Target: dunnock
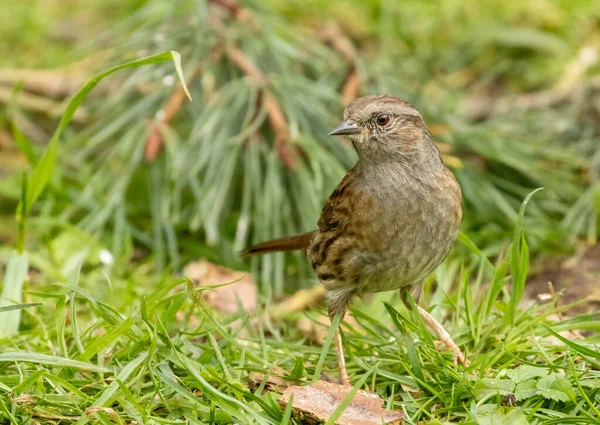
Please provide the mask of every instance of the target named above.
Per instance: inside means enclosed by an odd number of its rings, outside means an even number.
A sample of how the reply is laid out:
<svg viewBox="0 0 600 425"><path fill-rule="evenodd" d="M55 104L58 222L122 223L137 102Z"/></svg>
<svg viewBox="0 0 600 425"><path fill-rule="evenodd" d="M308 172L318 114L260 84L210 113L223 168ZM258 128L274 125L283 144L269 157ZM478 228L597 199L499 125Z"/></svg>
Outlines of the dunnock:
<svg viewBox="0 0 600 425"><path fill-rule="evenodd" d="M455 178L443 163L438 149L420 113L409 103L397 97L386 95L368 95L355 100L348 105L344 113L344 121L330 135L348 136L359 156L358 162L345 176L324 205L316 230L297 236L270 241L250 247L242 253L249 255L301 249L305 251L319 279L327 290L330 319L337 314L343 317L352 298L367 293L399 289L406 304L408 290L418 303L423 287L423 280L445 259L457 236L462 214L461 191ZM455 354L458 361L465 364L465 356L440 324L426 310L417 307L425 322ZM337 352L341 384L348 385L350 381L346 370L341 336L337 328L334 337Z"/></svg>

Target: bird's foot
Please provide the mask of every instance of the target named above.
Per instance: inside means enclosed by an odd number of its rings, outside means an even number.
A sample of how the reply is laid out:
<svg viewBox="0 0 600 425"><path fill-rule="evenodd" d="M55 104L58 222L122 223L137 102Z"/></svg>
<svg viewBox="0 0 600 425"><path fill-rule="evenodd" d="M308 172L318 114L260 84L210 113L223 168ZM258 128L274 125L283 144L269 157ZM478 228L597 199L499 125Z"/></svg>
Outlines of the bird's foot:
<svg viewBox="0 0 600 425"><path fill-rule="evenodd" d="M343 374L340 376L339 383L340 385L345 386L352 386L352 384L348 376Z"/></svg>
<svg viewBox="0 0 600 425"><path fill-rule="evenodd" d="M422 318L427 325L440 339L440 343L443 343L446 347L454 352L455 358L455 363L460 363L465 366L469 366L470 362L466 358L464 354L460 349L457 344L453 341L450 335L436 319L424 309L418 306L418 310ZM439 351L439 347L437 344L436 347Z"/></svg>
<svg viewBox="0 0 600 425"><path fill-rule="evenodd" d="M448 349L453 351L453 363L456 364L460 363L466 367L470 366L470 362L461 350L452 339L447 339L449 340L444 340L434 341L434 345L438 351L443 351Z"/></svg>

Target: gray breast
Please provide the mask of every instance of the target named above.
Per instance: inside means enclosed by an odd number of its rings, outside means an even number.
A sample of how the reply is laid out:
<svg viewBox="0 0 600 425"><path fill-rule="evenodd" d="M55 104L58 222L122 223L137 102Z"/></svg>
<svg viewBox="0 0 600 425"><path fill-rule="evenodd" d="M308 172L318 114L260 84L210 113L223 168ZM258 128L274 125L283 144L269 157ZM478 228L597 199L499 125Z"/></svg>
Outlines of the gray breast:
<svg viewBox="0 0 600 425"><path fill-rule="evenodd" d="M377 235L377 250L362 252L362 261L365 265L358 284L363 292L379 292L417 285L443 261L457 236L459 222L456 218L456 197L454 193L448 193L447 188L428 184L408 178L399 186L373 189L374 202L381 208L373 208L370 233Z"/></svg>

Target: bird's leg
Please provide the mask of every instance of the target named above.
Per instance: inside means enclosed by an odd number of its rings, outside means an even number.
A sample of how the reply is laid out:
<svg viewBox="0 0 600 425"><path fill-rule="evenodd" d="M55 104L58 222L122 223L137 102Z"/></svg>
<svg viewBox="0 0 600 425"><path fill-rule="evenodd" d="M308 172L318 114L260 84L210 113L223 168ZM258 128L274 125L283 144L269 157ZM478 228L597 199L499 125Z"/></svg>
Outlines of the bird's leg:
<svg viewBox="0 0 600 425"><path fill-rule="evenodd" d="M334 332L334 340L337 356L340 377L340 381L341 385L346 386L351 386L351 384L346 368L343 345L341 336L340 331L341 322L344 318L346 310L345 306L342 308L335 308L334 305L329 305L329 316L332 323L333 323L335 316L339 314L339 322Z"/></svg>
<svg viewBox="0 0 600 425"><path fill-rule="evenodd" d="M461 350L441 324L430 314L424 309L419 306L417 306L419 312L422 318L427 325L440 339L446 346L446 347L454 352L455 358L459 362L464 365L468 367L469 362Z"/></svg>
<svg viewBox="0 0 600 425"><path fill-rule="evenodd" d="M417 305L418 311L426 325L439 337L442 343L446 345L446 347L454 352L454 360L455 364L457 361L466 366L469 366L469 362L466 358L464 354L453 340L450 335L436 319L424 309ZM409 301L407 291L401 291L401 298L403 302L408 309L412 310L411 304ZM422 294L421 290L415 292L415 303L417 303ZM436 348L438 348L436 344Z"/></svg>

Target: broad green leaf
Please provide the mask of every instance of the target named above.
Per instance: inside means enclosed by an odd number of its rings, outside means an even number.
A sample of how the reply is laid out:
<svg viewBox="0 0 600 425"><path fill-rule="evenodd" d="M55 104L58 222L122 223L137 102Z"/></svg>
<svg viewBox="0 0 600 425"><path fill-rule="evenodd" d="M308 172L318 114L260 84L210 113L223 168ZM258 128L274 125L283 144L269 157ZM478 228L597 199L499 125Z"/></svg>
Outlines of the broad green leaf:
<svg viewBox="0 0 600 425"><path fill-rule="evenodd" d="M529 423L526 418L523 414L520 408L516 408L511 410L506 414L501 411L496 410L482 416L478 416L477 420L478 425L528 425Z"/></svg>
<svg viewBox="0 0 600 425"><path fill-rule="evenodd" d="M510 379L483 378L478 381L475 385L475 396L478 401L498 394L501 395L505 395L513 393L515 389L515 385Z"/></svg>
<svg viewBox="0 0 600 425"><path fill-rule="evenodd" d="M556 373L552 373L540 379L537 384L538 394L546 398L553 399L553 400L566 402L571 399L575 399L576 394L569 381L562 375Z"/></svg>
<svg viewBox="0 0 600 425"><path fill-rule="evenodd" d="M543 368L529 365L522 365L516 368L508 370L506 374L513 382L518 383L528 380L535 377L542 377L548 375L548 370Z"/></svg>
<svg viewBox="0 0 600 425"><path fill-rule="evenodd" d="M518 402L519 401L524 400L535 396L538 392L536 378L531 378L531 379L521 382L517 384L515 389L514 394Z"/></svg>
<svg viewBox="0 0 600 425"><path fill-rule="evenodd" d="M590 379L581 379L579 380L579 384L583 387L591 388L592 389L596 388L600 388L600 379L594 378Z"/></svg>

